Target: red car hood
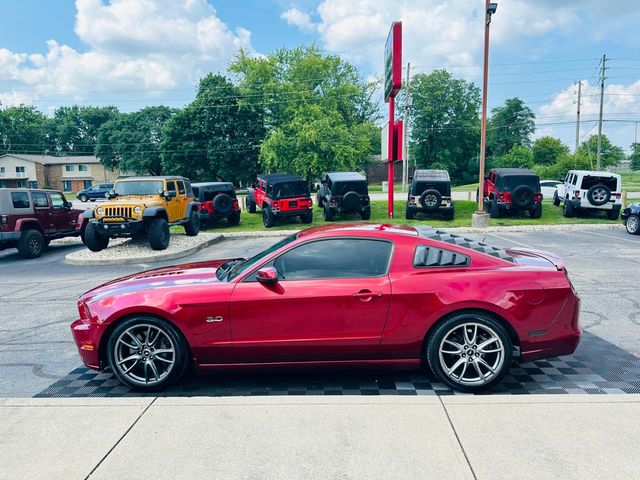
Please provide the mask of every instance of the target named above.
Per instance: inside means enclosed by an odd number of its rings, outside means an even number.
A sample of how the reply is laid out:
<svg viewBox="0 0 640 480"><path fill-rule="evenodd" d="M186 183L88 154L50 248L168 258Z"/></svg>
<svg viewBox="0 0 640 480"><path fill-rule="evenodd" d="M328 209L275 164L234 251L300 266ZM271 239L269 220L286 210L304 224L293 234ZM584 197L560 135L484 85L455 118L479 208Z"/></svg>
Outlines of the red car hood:
<svg viewBox="0 0 640 480"><path fill-rule="evenodd" d="M205 283L212 285L219 282L216 276L216 270L229 259L184 264L149 270L116 279L88 291L80 297L84 301L136 291L177 286L194 285Z"/></svg>

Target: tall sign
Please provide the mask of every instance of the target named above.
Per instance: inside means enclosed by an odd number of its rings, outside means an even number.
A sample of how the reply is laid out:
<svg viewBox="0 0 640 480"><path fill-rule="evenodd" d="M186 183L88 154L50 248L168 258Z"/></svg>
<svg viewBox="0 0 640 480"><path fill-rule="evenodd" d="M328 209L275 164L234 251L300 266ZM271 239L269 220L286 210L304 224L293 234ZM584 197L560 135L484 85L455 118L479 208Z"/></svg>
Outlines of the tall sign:
<svg viewBox="0 0 640 480"><path fill-rule="evenodd" d="M393 22L386 41L384 54L385 68L385 80L384 84L385 92L385 101L389 103L388 144L388 216L392 220L394 212L394 160L398 159L398 149L394 149L398 136L397 129L402 127L395 122L394 100L401 87L402 77L402 22Z"/></svg>

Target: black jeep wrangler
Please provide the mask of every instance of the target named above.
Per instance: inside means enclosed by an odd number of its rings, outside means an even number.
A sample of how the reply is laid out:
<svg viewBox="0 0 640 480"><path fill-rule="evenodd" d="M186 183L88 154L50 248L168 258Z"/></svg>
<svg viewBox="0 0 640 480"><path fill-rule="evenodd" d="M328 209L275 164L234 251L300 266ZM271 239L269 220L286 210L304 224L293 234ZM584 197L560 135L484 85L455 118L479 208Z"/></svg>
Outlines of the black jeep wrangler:
<svg viewBox="0 0 640 480"><path fill-rule="evenodd" d="M433 214L441 214L445 220L453 220L454 216L454 204L451 197L451 184L449 173L445 170L416 170L411 181L411 185L408 194L406 210L406 219L414 219L416 213Z"/></svg>
<svg viewBox="0 0 640 480"><path fill-rule="evenodd" d="M240 213L241 211L234 186L231 182L208 182L204 183L195 183L191 184L195 199L198 204L198 214L201 224L226 218L231 225L238 225L240 221Z"/></svg>
<svg viewBox="0 0 640 480"><path fill-rule="evenodd" d="M337 213L358 213L363 220L369 220L371 215L370 204L370 199L368 193L368 186L366 178L361 174L354 172L332 172L327 174L320 186L317 196L318 205L323 208L325 221L332 221Z"/></svg>

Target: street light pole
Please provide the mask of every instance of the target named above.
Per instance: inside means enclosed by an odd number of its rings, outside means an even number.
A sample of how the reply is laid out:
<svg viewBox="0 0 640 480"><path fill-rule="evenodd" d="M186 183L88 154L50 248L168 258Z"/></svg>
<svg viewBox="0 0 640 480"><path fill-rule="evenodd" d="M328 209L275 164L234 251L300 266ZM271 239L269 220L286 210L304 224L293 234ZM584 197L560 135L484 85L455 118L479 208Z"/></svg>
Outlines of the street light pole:
<svg viewBox="0 0 640 480"><path fill-rule="evenodd" d="M497 7L497 3L490 3L489 0L485 0L485 27L484 50L483 84L482 97L481 136L480 141L479 174L478 207L477 211L472 218L472 225L479 227L488 226L489 222L489 218L484 211L484 182L485 164L486 142L487 104L488 71L489 51L489 37L491 17L496 11Z"/></svg>

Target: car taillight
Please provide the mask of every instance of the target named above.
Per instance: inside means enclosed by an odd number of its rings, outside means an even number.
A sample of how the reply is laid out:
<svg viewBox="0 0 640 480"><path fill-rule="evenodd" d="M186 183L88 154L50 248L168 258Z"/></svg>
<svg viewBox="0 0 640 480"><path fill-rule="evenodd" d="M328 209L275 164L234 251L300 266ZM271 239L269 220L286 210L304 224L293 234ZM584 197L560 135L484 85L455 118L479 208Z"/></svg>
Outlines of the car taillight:
<svg viewBox="0 0 640 480"><path fill-rule="evenodd" d="M535 193L534 196L534 201L542 201L542 199L543 197L541 193Z"/></svg>
<svg viewBox="0 0 640 480"><path fill-rule="evenodd" d="M511 193L509 192L502 192L498 194L498 199L501 200L502 200L507 203L511 202Z"/></svg>
<svg viewBox="0 0 640 480"><path fill-rule="evenodd" d="M581 197L580 196L580 192L581 194L580 190L575 190L574 192L574 196L577 198Z"/></svg>
<svg viewBox="0 0 640 480"><path fill-rule="evenodd" d="M616 193L615 196L616 194L616 199L620 199L621 197L621 193Z"/></svg>
<svg viewBox="0 0 640 480"><path fill-rule="evenodd" d="M7 225L8 223L8 215L1 215L0 217L0 221L2 225Z"/></svg>
<svg viewBox="0 0 640 480"><path fill-rule="evenodd" d="M238 200L237 198L234 198L232 202L232 206L234 210L235 210L239 209L239 205Z"/></svg>

